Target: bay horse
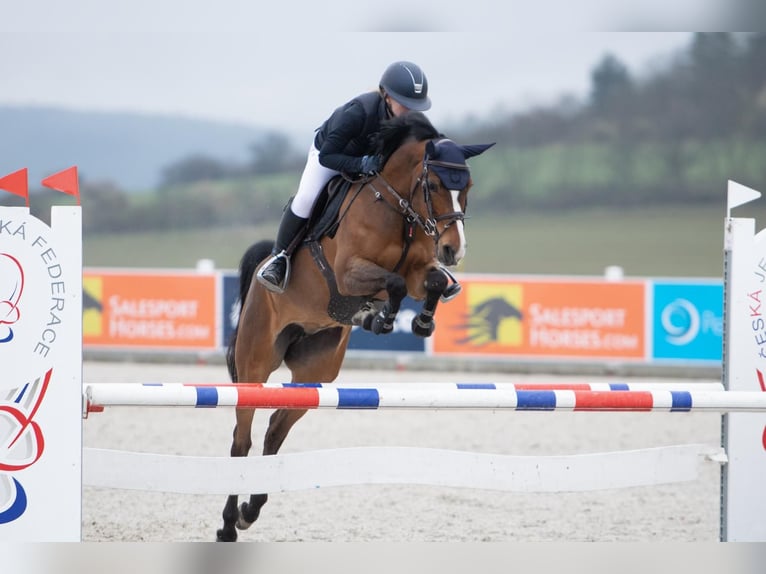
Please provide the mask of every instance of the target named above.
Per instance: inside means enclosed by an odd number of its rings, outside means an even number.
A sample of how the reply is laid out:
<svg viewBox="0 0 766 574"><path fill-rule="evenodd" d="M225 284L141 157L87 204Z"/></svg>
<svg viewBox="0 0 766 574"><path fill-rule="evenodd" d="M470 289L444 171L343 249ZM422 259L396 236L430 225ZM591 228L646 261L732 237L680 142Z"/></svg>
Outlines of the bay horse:
<svg viewBox="0 0 766 574"><path fill-rule="evenodd" d="M379 174L351 183L329 233L309 233L293 255L289 282L283 294L271 293L253 278L259 266L270 255L273 241L257 242L246 251L240 263L240 318L227 352L227 365L233 382L264 382L283 362L291 370L293 383L328 383L337 379L354 323L381 335L392 331L395 318L405 295L424 302L421 312L412 322L414 334L425 337L433 333L435 308L449 287L460 287L444 266L455 266L465 254L466 243L463 223L468 193L472 183L466 159L484 152L490 145L461 146L442 136L423 114L413 112L387 122L378 135L378 151L385 161ZM223 527L216 532L218 541L237 541L237 529L246 529L256 520L268 495L254 494L238 508L238 495L230 494L222 511ZM306 410L278 409L271 415L263 444L263 456L276 454L294 424L305 414ZM247 456L251 447L252 408L237 408L230 456Z"/></svg>

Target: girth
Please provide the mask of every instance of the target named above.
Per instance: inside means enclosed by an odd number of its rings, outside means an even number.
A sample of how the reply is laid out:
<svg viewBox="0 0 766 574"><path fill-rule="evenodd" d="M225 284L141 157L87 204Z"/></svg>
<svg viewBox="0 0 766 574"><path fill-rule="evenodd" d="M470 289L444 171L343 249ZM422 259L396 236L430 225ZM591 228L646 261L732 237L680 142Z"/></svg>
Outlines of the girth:
<svg viewBox="0 0 766 574"><path fill-rule="evenodd" d="M316 240L310 240L306 242L309 248L313 258L325 279L329 289L330 295L327 310L328 315L333 319L343 324L352 324L352 318L366 305L372 300L369 296L349 296L341 295L338 290L336 277L325 256L321 244Z"/></svg>

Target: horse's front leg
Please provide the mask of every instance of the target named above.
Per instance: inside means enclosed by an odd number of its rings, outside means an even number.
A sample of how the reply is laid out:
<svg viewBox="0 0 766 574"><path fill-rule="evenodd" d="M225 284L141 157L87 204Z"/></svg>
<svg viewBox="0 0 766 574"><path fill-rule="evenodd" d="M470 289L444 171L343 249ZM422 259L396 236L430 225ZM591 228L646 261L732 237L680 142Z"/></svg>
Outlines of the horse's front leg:
<svg viewBox="0 0 766 574"><path fill-rule="evenodd" d="M423 337L429 337L433 332L435 328L434 316L436 307L439 302L440 298L447 288L448 282L446 274L440 269L434 268L427 273L425 284L426 290L426 297L422 308L419 314L412 320L412 330L415 335Z"/></svg>
<svg viewBox="0 0 766 574"><path fill-rule="evenodd" d="M387 279L386 284L386 290L388 295L388 299L377 313L366 320L364 327L376 334L386 334L392 332L395 319L400 309L403 300L407 293L406 282L401 276L394 274L390 274Z"/></svg>
<svg viewBox="0 0 766 574"><path fill-rule="evenodd" d="M387 294L387 300L377 313L366 316L361 324L363 328L377 334L390 333L393 329L393 325L403 300L407 294L407 286L406 281L402 276L391 272L369 261L359 258L355 258L338 273L339 285L341 294L348 295L365 295L385 290Z"/></svg>

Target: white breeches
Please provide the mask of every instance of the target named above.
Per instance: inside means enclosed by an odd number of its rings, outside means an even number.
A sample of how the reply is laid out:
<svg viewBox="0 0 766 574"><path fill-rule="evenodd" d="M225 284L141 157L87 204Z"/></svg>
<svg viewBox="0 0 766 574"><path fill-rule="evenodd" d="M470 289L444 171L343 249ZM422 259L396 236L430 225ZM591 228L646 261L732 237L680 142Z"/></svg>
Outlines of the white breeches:
<svg viewBox="0 0 766 574"><path fill-rule="evenodd" d="M291 210L297 217L308 218L310 215L317 197L328 181L339 172L322 166L319 162L319 152L312 143L308 153L307 161L301 177L297 193L294 197L291 206Z"/></svg>

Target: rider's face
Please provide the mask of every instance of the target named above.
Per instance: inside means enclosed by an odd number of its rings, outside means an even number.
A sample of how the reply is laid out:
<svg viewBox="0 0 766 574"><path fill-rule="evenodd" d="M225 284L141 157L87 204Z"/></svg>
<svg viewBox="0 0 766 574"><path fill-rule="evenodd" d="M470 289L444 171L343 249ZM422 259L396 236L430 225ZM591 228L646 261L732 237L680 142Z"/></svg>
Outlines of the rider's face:
<svg viewBox="0 0 766 574"><path fill-rule="evenodd" d="M409 109L395 101L394 99L387 95L388 102L391 110L394 116L397 117L407 113L410 111Z"/></svg>

